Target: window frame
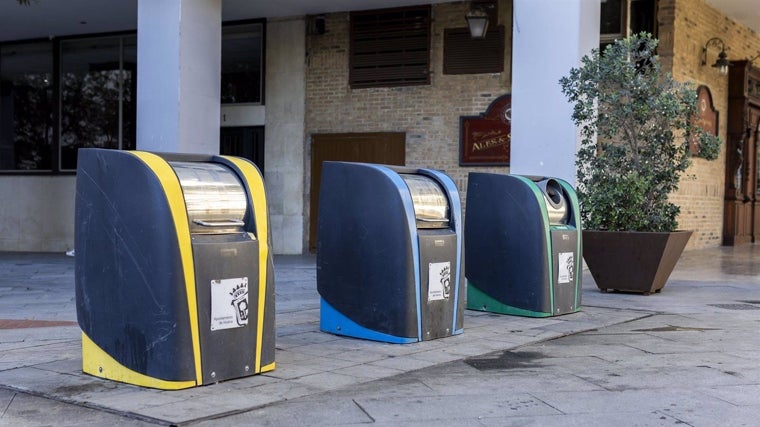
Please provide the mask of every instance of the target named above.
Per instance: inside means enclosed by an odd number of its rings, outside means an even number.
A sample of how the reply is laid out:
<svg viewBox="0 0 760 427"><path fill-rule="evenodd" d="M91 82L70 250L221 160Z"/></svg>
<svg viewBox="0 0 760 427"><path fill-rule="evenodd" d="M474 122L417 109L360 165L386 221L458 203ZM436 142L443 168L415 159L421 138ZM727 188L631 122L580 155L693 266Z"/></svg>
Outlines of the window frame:
<svg viewBox="0 0 760 427"><path fill-rule="evenodd" d="M657 36L658 28L657 18L658 10L658 0L620 0L621 4L620 17L620 28L621 32L617 33L602 33L600 28L600 37L599 44L600 48L604 48L606 45L614 43L617 40L630 36L633 31L631 27L632 6L634 2L652 1L652 28L651 34L655 37ZM601 10L603 3L600 3L600 18L601 16Z"/></svg>
<svg viewBox="0 0 760 427"><path fill-rule="evenodd" d="M236 105L240 106L245 105L265 105L266 95L266 82L265 78L266 74L266 47L267 23L265 18L258 18L256 19L248 19L223 22L222 25L222 44L224 41L224 29L229 27L240 26L255 25L257 24L261 26L261 43L260 48L261 52L260 69L260 98L259 102L253 102L231 103L224 102L220 99L220 105L225 106L232 105ZM221 98L221 89L220 91L220 96Z"/></svg>

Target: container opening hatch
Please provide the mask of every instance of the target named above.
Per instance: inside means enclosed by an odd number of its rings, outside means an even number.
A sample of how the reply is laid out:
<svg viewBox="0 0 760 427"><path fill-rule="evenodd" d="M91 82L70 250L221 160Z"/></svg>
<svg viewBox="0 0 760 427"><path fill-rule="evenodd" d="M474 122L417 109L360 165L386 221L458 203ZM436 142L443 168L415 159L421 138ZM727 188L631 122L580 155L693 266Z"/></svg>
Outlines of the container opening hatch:
<svg viewBox="0 0 760 427"><path fill-rule="evenodd" d="M411 192L417 228L449 228L449 207L447 198L442 189L436 182L431 179L421 175L411 174L400 174Z"/></svg>
<svg viewBox="0 0 760 427"><path fill-rule="evenodd" d="M542 191L546 204L549 222L551 226L560 225L567 225L569 221L569 203L566 198L565 191L564 192L561 185L556 179L541 177L543 178L531 178Z"/></svg>
<svg viewBox="0 0 760 427"><path fill-rule="evenodd" d="M210 233L214 234L243 232L245 224L244 219L248 203L245 191L237 175L227 167L217 163L187 162L169 162L179 179L185 200L191 233Z"/></svg>

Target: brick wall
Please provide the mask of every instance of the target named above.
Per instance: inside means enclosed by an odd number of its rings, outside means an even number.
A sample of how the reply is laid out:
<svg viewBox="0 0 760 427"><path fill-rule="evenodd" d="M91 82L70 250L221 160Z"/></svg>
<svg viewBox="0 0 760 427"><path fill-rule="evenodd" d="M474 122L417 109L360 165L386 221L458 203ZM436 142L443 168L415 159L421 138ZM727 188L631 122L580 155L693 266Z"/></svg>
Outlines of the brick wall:
<svg viewBox="0 0 760 427"><path fill-rule="evenodd" d="M442 75L443 29L466 27L465 15L469 7L469 2L458 2L432 5L431 46L431 85L386 88L350 89L348 82L349 21L347 13L326 14L326 34L307 36L306 83L306 131L307 159L310 159L310 135L317 133L371 132L406 132L406 162L408 166L442 169L454 179L464 204L467 182L468 171L490 171L508 173L509 167L485 167L469 168L459 167L459 116L476 115L485 111L489 104L501 95L511 92L510 62L512 1L499 0L499 24L505 26L506 47L504 72L490 74ZM310 163L306 160L306 177L310 176Z"/></svg>
<svg viewBox="0 0 760 427"><path fill-rule="evenodd" d="M512 0L499 0L499 22L506 27L505 72L493 74L461 75L442 75L443 29L466 26L464 16L469 6L468 1L432 5L432 29L431 84L426 86L362 89L352 90L348 84L348 13L327 14L325 35L307 35L306 82L306 147L305 176L310 176L310 135L316 133L373 132L406 132L406 165L442 169L455 179L464 206L467 173L471 171L489 171L508 173L509 167L486 167L468 168L458 166L459 140L459 116L483 113L488 105L500 95L511 92L510 60ZM718 51L711 48L708 53L708 66L701 66L701 48L708 39L719 35L729 47L729 59L748 58L760 50L760 36L723 15L700 0L659 0L659 23L660 55L664 65L671 70L676 79L710 87L716 108L720 114L719 131L725 141L727 105L727 78L718 74L710 65L714 62ZM696 231L686 249L721 245L722 234L725 155L723 151L717 160L710 162L697 158L683 180L672 200L680 206L679 228Z"/></svg>
<svg viewBox="0 0 760 427"><path fill-rule="evenodd" d="M719 113L719 133L724 142L726 137L727 103L728 78L709 65L715 62L719 49L712 47L708 49L707 66L701 66L703 45L712 37L721 37L729 49L727 53L730 60L744 59L753 56L760 50L760 35L732 20L700 0L660 0L659 19L660 54L664 64L671 67L675 78L682 81L690 81L697 85L705 85L710 88L715 106ZM695 231L686 249L720 246L722 237L725 155L725 146L718 160L710 162L697 158L687 173L694 178L684 178L677 193L671 199L680 206L679 227Z"/></svg>

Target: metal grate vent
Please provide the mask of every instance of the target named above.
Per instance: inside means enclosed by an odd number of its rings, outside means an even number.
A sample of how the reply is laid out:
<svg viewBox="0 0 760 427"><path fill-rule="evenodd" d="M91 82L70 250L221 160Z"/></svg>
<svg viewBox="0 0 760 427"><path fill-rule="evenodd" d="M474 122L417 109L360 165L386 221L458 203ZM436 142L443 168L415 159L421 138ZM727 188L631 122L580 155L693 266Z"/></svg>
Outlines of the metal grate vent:
<svg viewBox="0 0 760 427"><path fill-rule="evenodd" d="M485 40L472 40L468 28L452 28L444 30L444 51L443 74L464 74L497 73L504 71L505 35L505 26L499 26L487 32Z"/></svg>
<svg viewBox="0 0 760 427"><path fill-rule="evenodd" d="M350 13L350 63L349 80L352 88L417 85L430 84L430 5L423 6L355 12Z"/></svg>

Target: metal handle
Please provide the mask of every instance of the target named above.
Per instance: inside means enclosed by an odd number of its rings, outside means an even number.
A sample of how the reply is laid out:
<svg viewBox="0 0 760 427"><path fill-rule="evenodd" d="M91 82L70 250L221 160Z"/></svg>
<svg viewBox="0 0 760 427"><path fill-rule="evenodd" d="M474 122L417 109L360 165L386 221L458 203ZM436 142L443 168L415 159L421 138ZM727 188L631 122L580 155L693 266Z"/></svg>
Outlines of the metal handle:
<svg viewBox="0 0 760 427"><path fill-rule="evenodd" d="M439 222L443 223L443 222L447 223L450 221L446 218L436 218L438 219L428 218L416 217L416 220L422 222L440 223Z"/></svg>
<svg viewBox="0 0 760 427"><path fill-rule="evenodd" d="M206 221L198 219L194 219L193 223L203 226L208 227L241 227L245 225L244 221L240 220L230 220L210 221Z"/></svg>

